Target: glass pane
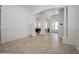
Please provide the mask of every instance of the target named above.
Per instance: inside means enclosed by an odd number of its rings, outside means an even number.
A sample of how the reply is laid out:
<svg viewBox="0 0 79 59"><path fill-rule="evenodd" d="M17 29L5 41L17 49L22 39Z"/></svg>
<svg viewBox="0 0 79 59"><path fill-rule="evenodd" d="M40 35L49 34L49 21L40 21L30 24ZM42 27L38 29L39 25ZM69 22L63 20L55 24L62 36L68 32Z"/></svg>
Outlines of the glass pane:
<svg viewBox="0 0 79 59"><path fill-rule="evenodd" d="M41 26L42 25L38 22L35 22L35 27L38 28L36 27L40 28Z"/></svg>
<svg viewBox="0 0 79 59"><path fill-rule="evenodd" d="M38 22L38 28L42 27L41 26L40 22L39 24Z"/></svg>
<svg viewBox="0 0 79 59"><path fill-rule="evenodd" d="M35 27L37 27L37 23L35 21Z"/></svg>
<svg viewBox="0 0 79 59"><path fill-rule="evenodd" d="M55 30L58 30L58 22L56 20L55 25Z"/></svg>

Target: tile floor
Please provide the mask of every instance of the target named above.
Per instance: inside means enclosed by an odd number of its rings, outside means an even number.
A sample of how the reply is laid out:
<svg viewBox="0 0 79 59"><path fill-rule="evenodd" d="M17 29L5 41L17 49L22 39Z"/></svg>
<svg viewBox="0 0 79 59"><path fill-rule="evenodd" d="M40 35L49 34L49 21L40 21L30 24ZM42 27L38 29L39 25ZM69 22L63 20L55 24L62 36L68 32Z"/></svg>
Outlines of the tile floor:
<svg viewBox="0 0 79 59"><path fill-rule="evenodd" d="M77 50L76 50L75 46L62 43L62 39L60 39L58 38L58 34L56 33L52 33L54 34L41 35L34 37L29 37L25 38L12 41L6 43L1 45L0 47L0 51L1 55L3 53L14 53L15 55L15 53L19 54L17 53L24 54L77 54Z"/></svg>

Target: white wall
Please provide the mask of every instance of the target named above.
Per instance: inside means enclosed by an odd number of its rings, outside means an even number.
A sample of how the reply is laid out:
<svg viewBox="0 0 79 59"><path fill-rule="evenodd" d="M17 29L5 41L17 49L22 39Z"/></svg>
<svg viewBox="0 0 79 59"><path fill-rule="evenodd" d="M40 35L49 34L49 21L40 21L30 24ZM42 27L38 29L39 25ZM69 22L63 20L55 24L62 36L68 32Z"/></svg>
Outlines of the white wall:
<svg viewBox="0 0 79 59"><path fill-rule="evenodd" d="M77 48L77 49L79 53L79 6L76 6L76 14L77 12L76 17L77 17L76 24L76 33L75 31L76 35L75 40L76 38L75 44Z"/></svg>
<svg viewBox="0 0 79 59"><path fill-rule="evenodd" d="M31 21L30 20L32 19L32 15L31 10L29 7L30 6L12 6L8 5L10 6L6 5L4 6L2 6L1 10L2 8L1 15L1 41L2 43L13 40L23 38L29 36L29 25Z"/></svg>
<svg viewBox="0 0 79 59"><path fill-rule="evenodd" d="M68 6L68 38L64 40L64 43L71 44L77 46L79 49L79 6Z"/></svg>
<svg viewBox="0 0 79 59"><path fill-rule="evenodd" d="M70 43L75 44L76 38L76 28L77 30L76 25L76 20L77 22L76 13L76 7L74 6L69 6L68 9L68 41L69 39Z"/></svg>

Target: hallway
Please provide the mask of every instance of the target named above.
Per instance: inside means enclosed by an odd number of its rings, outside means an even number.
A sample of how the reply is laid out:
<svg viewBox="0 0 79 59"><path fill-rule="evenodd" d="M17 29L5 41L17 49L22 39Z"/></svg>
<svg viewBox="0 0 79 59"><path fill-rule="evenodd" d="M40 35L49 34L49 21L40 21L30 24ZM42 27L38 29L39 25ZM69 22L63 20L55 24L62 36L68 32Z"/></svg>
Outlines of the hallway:
<svg viewBox="0 0 79 59"><path fill-rule="evenodd" d="M59 34L55 33L50 34L50 33L46 35L42 35L35 37L27 37L20 39L12 41L6 43L1 45L0 49L0 53L27 53L40 54L62 54L66 53L70 54L73 53L71 54L77 53L77 51L75 47L75 46L70 45L66 44L64 44L62 43L62 39L60 39L59 40L58 35Z"/></svg>

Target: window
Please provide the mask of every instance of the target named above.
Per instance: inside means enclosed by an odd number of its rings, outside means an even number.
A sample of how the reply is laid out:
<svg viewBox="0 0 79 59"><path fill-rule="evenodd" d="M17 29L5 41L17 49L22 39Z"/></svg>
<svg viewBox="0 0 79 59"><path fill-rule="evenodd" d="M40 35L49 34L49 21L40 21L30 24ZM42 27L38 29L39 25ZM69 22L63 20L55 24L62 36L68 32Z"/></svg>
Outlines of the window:
<svg viewBox="0 0 79 59"><path fill-rule="evenodd" d="M35 21L35 27L37 27L37 23Z"/></svg>
<svg viewBox="0 0 79 59"><path fill-rule="evenodd" d="M55 30L58 30L58 21L56 21L55 24Z"/></svg>
<svg viewBox="0 0 79 59"><path fill-rule="evenodd" d="M52 24L52 29L54 30L58 30L58 21L53 21Z"/></svg>
<svg viewBox="0 0 79 59"><path fill-rule="evenodd" d="M41 26L40 22L35 22L35 26L36 28L40 28Z"/></svg>
<svg viewBox="0 0 79 59"><path fill-rule="evenodd" d="M38 24L38 28L42 27L40 26L42 25L38 22L37 26Z"/></svg>

